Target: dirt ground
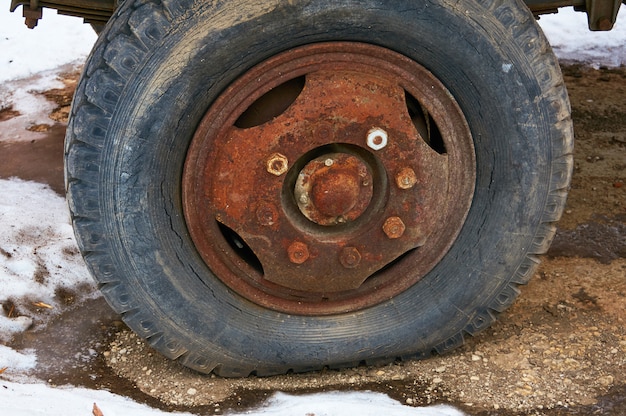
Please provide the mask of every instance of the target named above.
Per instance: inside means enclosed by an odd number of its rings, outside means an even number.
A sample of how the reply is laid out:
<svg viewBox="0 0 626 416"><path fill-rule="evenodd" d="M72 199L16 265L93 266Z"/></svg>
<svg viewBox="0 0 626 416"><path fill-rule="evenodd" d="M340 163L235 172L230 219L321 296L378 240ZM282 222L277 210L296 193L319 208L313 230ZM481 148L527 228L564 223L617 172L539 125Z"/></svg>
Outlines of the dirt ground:
<svg viewBox="0 0 626 416"><path fill-rule="evenodd" d="M197 374L163 358L128 330L101 298L78 304L71 295L66 297L67 310L44 329L34 328L11 342L13 348L35 348L39 363L36 374L54 384L71 384L107 389L165 409L185 410L202 414L220 414L230 409L244 409L257 404L277 390L299 393L332 390L370 390L386 393L406 404L415 406L436 403L450 403L473 415L626 415L626 68L597 70L568 64L563 69L572 104L576 139L575 172L565 214L552 247L530 284L523 288L519 299L493 326L452 353L423 361L398 362L380 367L367 367L263 378L227 379ZM62 151L66 116L77 74L71 73L61 77L67 87L42 93L55 104L49 123L30 126L41 137L31 141L0 142L0 177L16 176L47 183L60 194L63 190ZM0 109L0 127L20 115L10 108Z"/></svg>

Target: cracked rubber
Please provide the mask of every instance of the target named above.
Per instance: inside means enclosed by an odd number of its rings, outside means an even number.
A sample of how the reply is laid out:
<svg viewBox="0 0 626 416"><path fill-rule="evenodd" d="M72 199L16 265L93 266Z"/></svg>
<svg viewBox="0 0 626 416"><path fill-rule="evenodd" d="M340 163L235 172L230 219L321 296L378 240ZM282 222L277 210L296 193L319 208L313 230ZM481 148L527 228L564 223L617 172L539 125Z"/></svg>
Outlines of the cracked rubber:
<svg viewBox="0 0 626 416"><path fill-rule="evenodd" d="M568 99L556 59L530 12L521 2L506 0L459 2L448 0L387 2L334 0L281 2L165 0L125 0L100 36L77 87L66 137L66 174L67 196L80 249L105 298L131 328L164 355L198 371L226 376L266 375L389 362L399 358L422 358L460 346L465 338L485 328L519 296L519 286L527 283L552 239L565 202L572 166L573 137ZM186 227L181 205L181 177L186 151L197 125L215 97L248 68L282 51L308 43L337 40L367 42L395 50L425 66L450 90L466 116L474 140L477 162L476 190L470 211L459 237L441 262L419 282L391 300L361 311L329 316L293 316L262 308L232 293L212 274L196 252Z"/></svg>

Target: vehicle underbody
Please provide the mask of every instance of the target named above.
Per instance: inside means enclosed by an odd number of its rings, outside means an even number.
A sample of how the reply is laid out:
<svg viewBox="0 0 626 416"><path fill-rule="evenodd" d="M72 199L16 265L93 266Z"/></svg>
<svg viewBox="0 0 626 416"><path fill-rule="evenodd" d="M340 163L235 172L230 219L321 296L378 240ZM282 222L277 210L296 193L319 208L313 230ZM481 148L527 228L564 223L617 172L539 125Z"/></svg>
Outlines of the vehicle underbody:
<svg viewBox="0 0 626 416"><path fill-rule="evenodd" d="M103 27L121 2L117 0L56 0L50 1L28 0L11 0L10 11L15 11L19 5L23 6L23 15L29 28L34 28L42 17L43 8L55 9L61 14L83 18L85 22L93 25L98 28ZM589 29L593 31L607 31L613 27L622 0L523 0L536 17L542 14L556 13L560 7L574 7L576 11L587 12Z"/></svg>

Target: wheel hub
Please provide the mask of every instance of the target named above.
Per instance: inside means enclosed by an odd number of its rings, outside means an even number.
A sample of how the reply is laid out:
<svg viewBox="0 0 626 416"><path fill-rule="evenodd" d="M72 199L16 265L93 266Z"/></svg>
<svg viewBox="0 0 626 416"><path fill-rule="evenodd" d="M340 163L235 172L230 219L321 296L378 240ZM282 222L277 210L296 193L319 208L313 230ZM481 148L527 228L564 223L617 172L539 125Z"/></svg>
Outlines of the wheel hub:
<svg viewBox="0 0 626 416"><path fill-rule="evenodd" d="M294 193L295 199L302 214L311 221L317 224L329 226L350 222L361 216L369 206L373 192L373 181L371 171L364 162L357 157L344 153L332 153L318 157L306 164L297 177Z"/></svg>
<svg viewBox="0 0 626 416"><path fill-rule="evenodd" d="M351 43L314 44L280 54L248 71L228 88L209 109L189 149L183 180L183 201L188 228L201 256L212 272L235 292L265 307L298 314L327 314L359 309L393 297L419 280L446 252L459 231L470 205L475 174L473 146L468 127L451 95L428 71L405 57L380 47ZM266 115L267 108L280 108L278 112Z"/></svg>

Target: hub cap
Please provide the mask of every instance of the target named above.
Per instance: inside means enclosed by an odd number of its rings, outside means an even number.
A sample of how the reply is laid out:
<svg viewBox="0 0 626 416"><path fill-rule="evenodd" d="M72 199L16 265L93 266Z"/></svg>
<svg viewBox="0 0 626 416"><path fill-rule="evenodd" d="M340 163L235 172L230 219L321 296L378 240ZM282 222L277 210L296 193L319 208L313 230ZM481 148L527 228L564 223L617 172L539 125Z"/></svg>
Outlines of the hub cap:
<svg viewBox="0 0 626 416"><path fill-rule="evenodd" d="M301 213L312 222L322 225L330 226L350 222L361 216L368 207L373 195L373 180L371 171L363 161L358 158L347 153L329 153L308 162L298 175L294 191L294 195Z"/></svg>

